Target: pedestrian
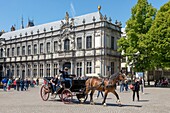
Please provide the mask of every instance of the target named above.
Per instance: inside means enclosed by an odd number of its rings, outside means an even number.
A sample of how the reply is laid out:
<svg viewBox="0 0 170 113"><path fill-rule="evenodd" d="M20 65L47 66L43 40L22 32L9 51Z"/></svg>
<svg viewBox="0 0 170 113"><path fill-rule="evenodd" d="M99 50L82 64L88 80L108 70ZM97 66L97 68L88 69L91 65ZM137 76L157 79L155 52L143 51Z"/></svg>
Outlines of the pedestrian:
<svg viewBox="0 0 170 113"><path fill-rule="evenodd" d="M17 92L18 90L19 92L20 86L20 79L19 77L16 81Z"/></svg>
<svg viewBox="0 0 170 113"><path fill-rule="evenodd" d="M7 78L3 78L1 82L2 82L3 86L3 90L6 91L7 87L7 82L8 82Z"/></svg>
<svg viewBox="0 0 170 113"><path fill-rule="evenodd" d="M21 79L20 81L21 91L25 90L24 89L24 79Z"/></svg>
<svg viewBox="0 0 170 113"><path fill-rule="evenodd" d="M126 79L125 84L125 90L128 91L128 81Z"/></svg>
<svg viewBox="0 0 170 113"><path fill-rule="evenodd" d="M132 84L134 87L132 90L133 90L133 102L135 99L135 92L137 95L137 99L139 102L139 90L140 88L139 81L135 78Z"/></svg>
<svg viewBox="0 0 170 113"><path fill-rule="evenodd" d="M124 90L124 86L125 84L123 80L121 81L120 82L120 92L123 92Z"/></svg>
<svg viewBox="0 0 170 113"><path fill-rule="evenodd" d="M25 89L28 90L29 86L29 81L27 77L24 82L25 85Z"/></svg>
<svg viewBox="0 0 170 113"><path fill-rule="evenodd" d="M36 80L36 84L38 87L39 83L39 78L37 78Z"/></svg>
<svg viewBox="0 0 170 113"><path fill-rule="evenodd" d="M12 81L10 77L7 83L7 87L8 91L10 90L12 83Z"/></svg>
<svg viewBox="0 0 170 113"><path fill-rule="evenodd" d="M16 90L16 83L17 79L14 79L13 84L14 90Z"/></svg>
<svg viewBox="0 0 170 113"><path fill-rule="evenodd" d="M97 98L96 96L97 100L100 94L102 95L102 99L104 97L103 94L103 92L102 91L98 91Z"/></svg>

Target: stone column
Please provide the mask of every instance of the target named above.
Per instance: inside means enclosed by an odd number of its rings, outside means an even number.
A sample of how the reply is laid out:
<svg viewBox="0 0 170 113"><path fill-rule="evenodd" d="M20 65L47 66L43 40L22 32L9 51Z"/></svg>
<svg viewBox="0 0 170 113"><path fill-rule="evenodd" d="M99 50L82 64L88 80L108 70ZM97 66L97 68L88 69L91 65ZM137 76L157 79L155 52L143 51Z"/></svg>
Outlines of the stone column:
<svg viewBox="0 0 170 113"><path fill-rule="evenodd" d="M50 66L50 77L54 76L54 68L53 61L51 59Z"/></svg>
<svg viewBox="0 0 170 113"><path fill-rule="evenodd" d="M39 69L40 65L38 61L36 65L37 65L36 69L37 67L37 77L40 77L40 67Z"/></svg>
<svg viewBox="0 0 170 113"><path fill-rule="evenodd" d="M71 72L70 70L71 74L76 74L74 73L75 71L75 64L73 60L71 60Z"/></svg>
<svg viewBox="0 0 170 113"><path fill-rule="evenodd" d="M46 62L44 60L43 65L43 77L44 77L48 76L46 74Z"/></svg>

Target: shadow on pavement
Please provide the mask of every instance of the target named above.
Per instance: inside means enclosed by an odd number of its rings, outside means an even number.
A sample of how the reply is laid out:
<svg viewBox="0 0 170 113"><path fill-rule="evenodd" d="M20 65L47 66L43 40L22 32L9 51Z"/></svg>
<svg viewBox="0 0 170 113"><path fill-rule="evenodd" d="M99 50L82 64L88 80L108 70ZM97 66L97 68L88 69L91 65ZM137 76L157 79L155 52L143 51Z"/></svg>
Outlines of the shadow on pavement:
<svg viewBox="0 0 170 113"><path fill-rule="evenodd" d="M150 100L140 100L137 102L148 102Z"/></svg>

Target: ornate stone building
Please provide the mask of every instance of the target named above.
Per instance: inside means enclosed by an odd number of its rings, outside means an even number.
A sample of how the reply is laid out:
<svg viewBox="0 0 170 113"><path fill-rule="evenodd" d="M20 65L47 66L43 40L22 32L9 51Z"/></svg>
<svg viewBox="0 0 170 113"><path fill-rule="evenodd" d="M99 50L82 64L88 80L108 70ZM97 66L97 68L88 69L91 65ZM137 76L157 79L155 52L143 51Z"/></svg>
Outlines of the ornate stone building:
<svg viewBox="0 0 170 113"><path fill-rule="evenodd" d="M28 77L38 77L53 76L59 73L58 69L63 69L64 67L68 67L71 74L75 74L78 76L83 76L90 73L95 73L103 75L109 75L119 71L120 67L120 54L117 50L117 41L121 36L121 25L119 22L114 24L111 21L111 19L107 19L107 17L102 15L100 11L72 18L69 18L69 14L67 12L64 20L57 21L45 24L35 26L33 25L29 27L17 30L14 29L9 32L3 33L0 37L0 71L2 76L10 76L17 77L19 76L23 78Z"/></svg>

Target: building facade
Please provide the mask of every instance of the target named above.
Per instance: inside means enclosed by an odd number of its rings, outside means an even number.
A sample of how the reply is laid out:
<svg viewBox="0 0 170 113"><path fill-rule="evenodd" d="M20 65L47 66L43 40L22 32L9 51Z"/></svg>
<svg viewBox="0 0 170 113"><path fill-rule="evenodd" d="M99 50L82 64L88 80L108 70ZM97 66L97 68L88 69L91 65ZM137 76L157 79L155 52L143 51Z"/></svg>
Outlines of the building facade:
<svg viewBox="0 0 170 113"><path fill-rule="evenodd" d="M120 54L117 50L117 41L121 36L121 24L117 23L113 24L109 18L109 20L98 11L96 12L72 18L69 18L69 14L67 12L64 20L57 21L45 24L24 28L17 30L14 29L10 32L3 33L0 37L0 67L1 67L0 71L2 76L8 76L25 78L26 77L40 77L53 76L59 73L59 69L63 69L64 67L68 67L71 74L75 74L77 76L83 76L87 74L94 73L100 74L106 76L114 73L120 70Z"/></svg>

